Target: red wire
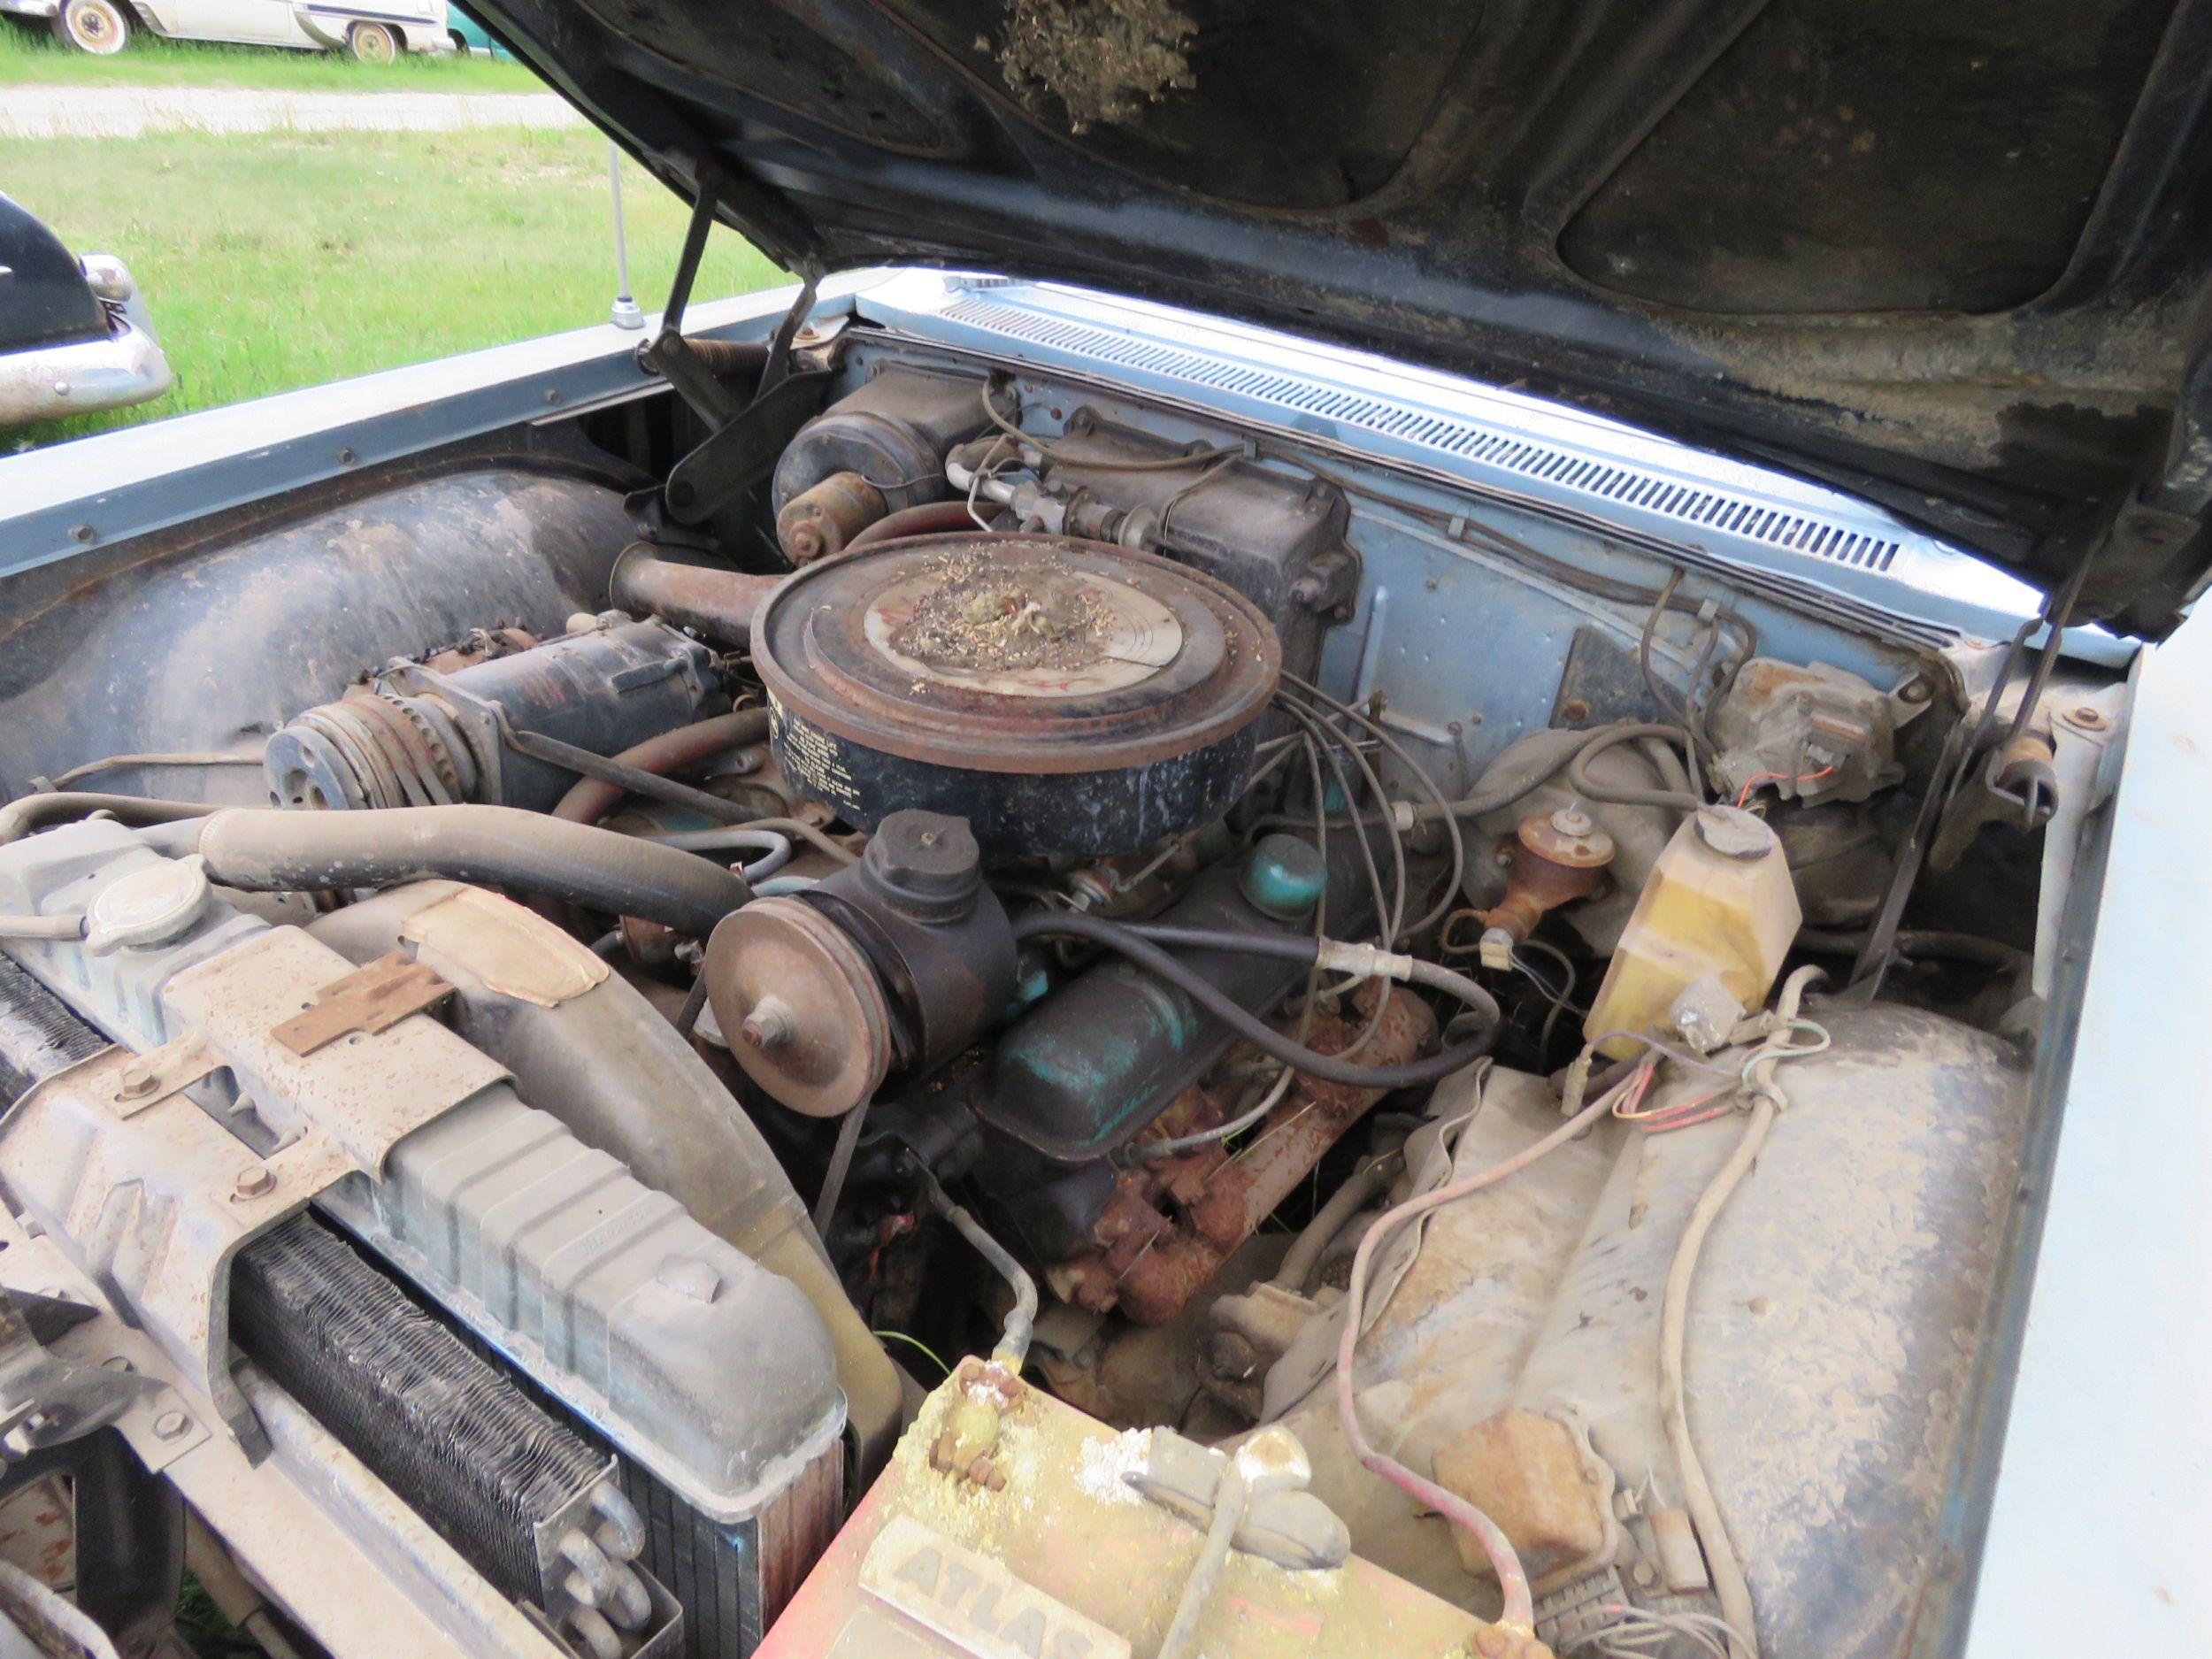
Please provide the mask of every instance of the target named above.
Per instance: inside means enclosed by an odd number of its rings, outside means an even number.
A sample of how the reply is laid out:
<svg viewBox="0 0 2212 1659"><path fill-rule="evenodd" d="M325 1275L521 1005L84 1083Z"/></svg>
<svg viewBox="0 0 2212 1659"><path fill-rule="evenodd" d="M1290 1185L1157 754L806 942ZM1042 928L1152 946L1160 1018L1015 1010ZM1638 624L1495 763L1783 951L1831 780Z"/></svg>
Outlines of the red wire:
<svg viewBox="0 0 2212 1659"><path fill-rule="evenodd" d="M1829 775L1837 770L1832 764L1813 772L1797 775L1770 772L1755 774L1742 787L1734 803L1740 810L1745 806L1754 787L1762 781L1778 780L1801 784L1814 781Z"/></svg>
<svg viewBox="0 0 2212 1659"><path fill-rule="evenodd" d="M1732 1113L1736 1110L1732 1102L1725 1102L1697 1112L1683 1115L1655 1115L1647 1118L1629 1120L1640 1131L1647 1133L1662 1133L1709 1121Z"/></svg>

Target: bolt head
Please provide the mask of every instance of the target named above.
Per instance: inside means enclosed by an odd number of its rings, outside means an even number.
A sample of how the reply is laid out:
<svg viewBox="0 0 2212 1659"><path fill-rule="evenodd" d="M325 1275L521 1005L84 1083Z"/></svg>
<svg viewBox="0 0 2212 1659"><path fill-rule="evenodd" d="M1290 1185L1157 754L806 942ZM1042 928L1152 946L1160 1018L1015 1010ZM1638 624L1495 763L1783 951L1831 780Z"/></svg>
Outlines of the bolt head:
<svg viewBox="0 0 2212 1659"><path fill-rule="evenodd" d="M153 1432L157 1438L165 1441L173 1441L183 1436L191 1428L190 1421L182 1411L170 1410L161 1414L154 1420Z"/></svg>
<svg viewBox="0 0 2212 1659"><path fill-rule="evenodd" d="M790 1042L797 1035L797 1022L793 1010L780 997L771 995L761 997L741 1025L739 1035L747 1046L757 1052L767 1052Z"/></svg>
<svg viewBox="0 0 2212 1659"><path fill-rule="evenodd" d="M158 1083L153 1070L142 1063L134 1062L124 1068L118 1090L119 1097L134 1100L141 1099L153 1093Z"/></svg>
<svg viewBox="0 0 2212 1659"><path fill-rule="evenodd" d="M234 1185L234 1195L242 1199L251 1199L265 1196L275 1190L278 1183L275 1177L265 1166L257 1165L239 1172Z"/></svg>

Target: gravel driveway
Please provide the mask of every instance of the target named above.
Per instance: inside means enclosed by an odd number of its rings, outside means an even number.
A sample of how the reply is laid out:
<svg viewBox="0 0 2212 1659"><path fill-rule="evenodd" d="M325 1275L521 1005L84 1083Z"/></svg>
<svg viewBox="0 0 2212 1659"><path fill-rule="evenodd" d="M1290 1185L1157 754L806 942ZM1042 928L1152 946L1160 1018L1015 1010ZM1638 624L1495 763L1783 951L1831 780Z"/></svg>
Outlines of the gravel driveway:
<svg viewBox="0 0 2212 1659"><path fill-rule="evenodd" d="M245 134L275 130L329 131L446 130L479 127L562 127L580 124L581 116L553 93L305 92L242 88L88 87L9 87L0 97L0 138L131 137L172 130Z"/></svg>

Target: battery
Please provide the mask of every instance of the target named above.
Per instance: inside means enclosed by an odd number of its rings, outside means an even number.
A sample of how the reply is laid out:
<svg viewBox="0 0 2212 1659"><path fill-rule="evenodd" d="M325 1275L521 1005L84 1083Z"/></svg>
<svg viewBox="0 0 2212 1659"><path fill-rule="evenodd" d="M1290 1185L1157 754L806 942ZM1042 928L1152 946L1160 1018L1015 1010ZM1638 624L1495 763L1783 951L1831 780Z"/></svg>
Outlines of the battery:
<svg viewBox="0 0 2212 1659"><path fill-rule="evenodd" d="M890 1463L767 1636L755 1659L1150 1659L1157 1651L1205 1545L1207 1514L1148 1493L1147 1471L1161 1463L1154 1436L1174 1439L1187 1463L1213 1457L1164 1430L1117 1432L990 1363L972 1358L927 1399ZM1244 1547L1242 1529L1200 1612L1186 1651L1211 1659L1404 1659L1479 1653L1478 1637L1503 1635L1467 1612L1357 1556L1340 1555L1338 1565L1289 1567Z"/></svg>

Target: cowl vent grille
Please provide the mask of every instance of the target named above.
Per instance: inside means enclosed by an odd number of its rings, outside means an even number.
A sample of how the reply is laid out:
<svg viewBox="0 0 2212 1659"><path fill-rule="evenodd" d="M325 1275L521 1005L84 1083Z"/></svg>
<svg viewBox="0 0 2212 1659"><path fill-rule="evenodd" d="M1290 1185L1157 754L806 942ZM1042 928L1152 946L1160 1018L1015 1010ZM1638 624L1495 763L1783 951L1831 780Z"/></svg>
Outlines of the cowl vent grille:
<svg viewBox="0 0 2212 1659"><path fill-rule="evenodd" d="M1431 449L1585 495L1871 572L1887 572L1901 549L1899 542L1805 513L1609 460L1601 461L1471 420L1259 369L1198 350L1043 314L972 293L943 308L945 319L1273 405L1292 418L1288 424L1322 420Z"/></svg>

